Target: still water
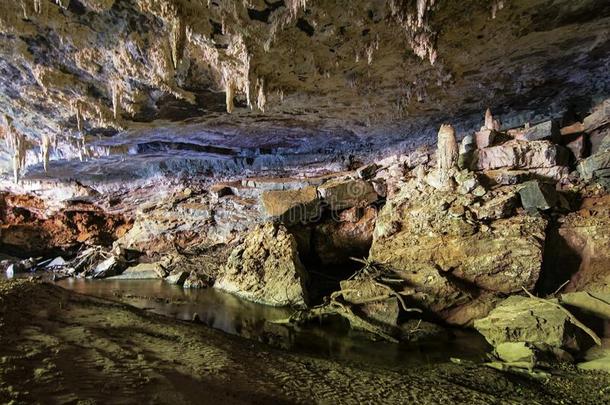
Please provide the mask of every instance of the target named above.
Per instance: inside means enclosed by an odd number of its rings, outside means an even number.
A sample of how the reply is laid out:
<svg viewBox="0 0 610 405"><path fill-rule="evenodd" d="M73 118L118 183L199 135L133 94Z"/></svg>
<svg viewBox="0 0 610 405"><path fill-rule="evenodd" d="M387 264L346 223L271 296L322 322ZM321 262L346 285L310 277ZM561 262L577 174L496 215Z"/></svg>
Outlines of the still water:
<svg viewBox="0 0 610 405"><path fill-rule="evenodd" d="M481 360L489 347L478 333L459 330L450 331L446 337L424 339L424 342L396 344L369 340L363 333L351 330L343 321L332 321L295 328L271 322L287 318L291 313L291 309L271 307L246 301L227 293L213 289L186 289L158 280L92 280L67 278L56 283L62 287L79 293L123 302L148 311L186 321L192 321L196 313L198 321L209 327L292 351L346 362L362 362L392 369L399 369L409 365L436 363L448 361L452 357L470 360Z"/></svg>

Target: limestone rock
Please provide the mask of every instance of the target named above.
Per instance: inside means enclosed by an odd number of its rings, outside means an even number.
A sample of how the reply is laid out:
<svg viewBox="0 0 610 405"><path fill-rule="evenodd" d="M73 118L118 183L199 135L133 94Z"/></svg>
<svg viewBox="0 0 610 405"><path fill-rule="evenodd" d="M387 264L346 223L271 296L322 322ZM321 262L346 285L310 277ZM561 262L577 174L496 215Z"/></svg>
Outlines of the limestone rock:
<svg viewBox="0 0 610 405"><path fill-rule="evenodd" d="M590 180L596 177L607 177L599 174L603 171L610 168L610 150L604 150L600 149L600 151L586 159L582 160L578 165L577 169L582 178L586 180Z"/></svg>
<svg viewBox="0 0 610 405"><path fill-rule="evenodd" d="M547 141L535 141L529 142L525 141L513 140L500 145L487 148L475 151L472 167L475 170L514 169L525 169L548 168L556 166L563 166L567 165L569 158L567 150L560 146Z"/></svg>
<svg viewBox="0 0 610 405"><path fill-rule="evenodd" d="M558 122L555 120L550 120L529 127L522 131L516 138L521 140L532 141L546 140L550 140L554 142L558 142L560 138L560 130Z"/></svg>
<svg viewBox="0 0 610 405"><path fill-rule="evenodd" d="M496 294L518 292L522 287L534 288L541 269L543 244L545 235L546 219L525 215L488 219L480 224L470 207L474 205L477 197L436 191L429 188L419 191L414 181L407 184L397 196L389 201L380 212L377 221L369 259L387 266L416 289L416 293L413 297L419 304L438 314L473 301L473 291L488 291ZM485 218L510 215L509 208L498 208L498 215L490 208L487 214L478 213ZM510 206L510 198L506 198L504 205Z"/></svg>
<svg viewBox="0 0 610 405"><path fill-rule="evenodd" d="M558 195L554 186L552 185L539 183L538 181L527 181L519 191L523 207L527 210L547 210L556 206L558 202Z"/></svg>
<svg viewBox="0 0 610 405"><path fill-rule="evenodd" d="M141 263L139 264L128 268L119 275L111 277L109 278L116 279L157 279L165 277L165 271L163 267L158 263Z"/></svg>
<svg viewBox="0 0 610 405"><path fill-rule="evenodd" d="M496 132L494 130L485 128L475 133L475 141L477 149L481 149L489 147L493 145L496 136Z"/></svg>
<svg viewBox="0 0 610 405"><path fill-rule="evenodd" d="M566 313L550 303L530 298L519 296L511 296L501 303L486 317L475 321L474 326L494 348L506 342L520 342L566 349L578 349L576 335L576 329L572 326Z"/></svg>
<svg viewBox="0 0 610 405"><path fill-rule="evenodd" d="M320 218L321 212L321 207L317 192L315 187L311 186L296 190L268 191L263 192L261 196L261 205L265 218L278 220L287 224L292 224L300 222L309 222Z"/></svg>
<svg viewBox="0 0 610 405"><path fill-rule="evenodd" d="M345 179L337 179L335 180L330 180L317 188L324 202L328 204L331 210L339 210L354 207L364 207L378 200L378 196L370 182L359 179L355 180Z"/></svg>
<svg viewBox="0 0 610 405"><path fill-rule="evenodd" d="M306 271L299 258L296 241L292 235L288 233L284 226L271 223L267 223L257 227L246 236L243 242L233 250L223 270L215 282L214 287L237 295L248 300L274 306L304 306L306 299L305 284L307 280Z"/></svg>

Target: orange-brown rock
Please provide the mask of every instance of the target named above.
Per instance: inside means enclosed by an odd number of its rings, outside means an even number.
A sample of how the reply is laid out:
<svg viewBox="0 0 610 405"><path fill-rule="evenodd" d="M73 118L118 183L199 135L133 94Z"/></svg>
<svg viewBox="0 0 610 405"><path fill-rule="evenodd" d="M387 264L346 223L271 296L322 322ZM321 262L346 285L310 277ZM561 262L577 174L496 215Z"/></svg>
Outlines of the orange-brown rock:
<svg viewBox="0 0 610 405"><path fill-rule="evenodd" d="M86 202L78 202L70 203L57 212L48 213L44 201L34 196L26 195L13 195L6 193L2 193L0 203L0 250L17 255L25 255L29 256L55 252L73 248L83 243L101 245L109 245L131 228L131 221L120 214L108 214L94 204Z"/></svg>

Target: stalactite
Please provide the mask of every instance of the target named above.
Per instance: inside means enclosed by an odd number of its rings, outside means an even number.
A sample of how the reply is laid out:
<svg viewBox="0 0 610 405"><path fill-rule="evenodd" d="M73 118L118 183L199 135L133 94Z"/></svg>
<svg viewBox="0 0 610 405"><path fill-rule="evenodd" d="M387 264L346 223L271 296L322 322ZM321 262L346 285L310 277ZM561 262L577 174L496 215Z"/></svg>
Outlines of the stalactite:
<svg viewBox="0 0 610 405"><path fill-rule="evenodd" d="M258 91L257 104L258 109L262 111L263 113L265 110L265 106L267 102L267 99L265 91L265 84L264 79L258 79L257 82Z"/></svg>
<svg viewBox="0 0 610 405"><path fill-rule="evenodd" d="M121 84L115 78L111 85L112 100L113 110L113 116L115 120L116 120L120 113L121 101L122 91ZM101 116L100 119L101 121Z"/></svg>
<svg viewBox="0 0 610 405"><path fill-rule="evenodd" d="M35 13L40 14L42 13L42 5L41 1L43 0L33 0L33 4Z"/></svg>
<svg viewBox="0 0 610 405"><path fill-rule="evenodd" d="M25 165L26 161L27 141L24 135L15 129L12 123L12 118L6 115L4 117L5 121L6 145L8 149L12 154L12 161L14 180L15 184L19 181L20 171Z"/></svg>
<svg viewBox="0 0 610 405"><path fill-rule="evenodd" d="M503 9L505 5L504 0L492 0L492 4L491 13L492 19L495 19L497 15L497 12Z"/></svg>
<svg viewBox="0 0 610 405"><path fill-rule="evenodd" d="M437 155L437 167L441 170L448 170L454 168L457 164L459 150L455 135L455 130L450 124L442 124L438 132Z"/></svg>
<svg viewBox="0 0 610 405"><path fill-rule="evenodd" d="M44 170L46 172L48 171L48 167L51 145L52 147L52 141L51 137L47 134L43 134L41 138L41 142L40 147Z"/></svg>
<svg viewBox="0 0 610 405"><path fill-rule="evenodd" d="M228 113L232 113L234 108L235 86L235 85L234 81L230 78L226 78L225 81L226 103L226 109Z"/></svg>
<svg viewBox="0 0 610 405"><path fill-rule="evenodd" d="M80 131L84 130L83 129L83 121L84 121L82 113L82 106L80 101L76 100L76 101L72 102L72 108L73 108L77 123L77 129Z"/></svg>
<svg viewBox="0 0 610 405"><path fill-rule="evenodd" d="M71 0L56 0L56 4L60 6L61 8L66 9L69 7L70 1Z"/></svg>
<svg viewBox="0 0 610 405"><path fill-rule="evenodd" d="M24 19L28 19L27 5L25 0L20 0L20 4L22 8Z"/></svg>
<svg viewBox="0 0 610 405"><path fill-rule="evenodd" d="M184 41L186 34L186 30L184 25L180 18L177 16L173 18L171 25L170 38L171 50L172 62L175 70L177 68L182 58L183 51L184 45Z"/></svg>

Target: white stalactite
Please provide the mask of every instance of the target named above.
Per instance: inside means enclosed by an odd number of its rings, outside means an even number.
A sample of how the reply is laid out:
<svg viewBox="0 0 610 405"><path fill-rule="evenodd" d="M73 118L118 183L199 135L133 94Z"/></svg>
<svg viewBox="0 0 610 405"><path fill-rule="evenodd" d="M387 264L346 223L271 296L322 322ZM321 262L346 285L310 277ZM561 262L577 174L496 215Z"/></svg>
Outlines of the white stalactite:
<svg viewBox="0 0 610 405"><path fill-rule="evenodd" d="M232 113L234 109L235 86L235 83L230 79L226 79L225 81L226 103L226 109L228 113Z"/></svg>
<svg viewBox="0 0 610 405"><path fill-rule="evenodd" d="M7 148L12 154L12 164L13 168L14 182L18 182L21 170L25 165L26 161L27 143L25 136L14 128L11 118L5 115L5 127L6 137L5 139Z"/></svg>
<svg viewBox="0 0 610 405"><path fill-rule="evenodd" d="M40 147L41 151L41 155L43 163L44 171L46 172L48 171L48 167L51 147L53 142L50 136L46 134L43 134L41 138L41 142Z"/></svg>
<svg viewBox="0 0 610 405"><path fill-rule="evenodd" d="M114 119L116 120L119 115L120 111L121 103L122 90L121 85L117 81L113 81L111 87L112 98L113 112Z"/></svg>
<svg viewBox="0 0 610 405"><path fill-rule="evenodd" d="M267 99L265 91L265 84L264 79L259 79L261 80L257 80L258 92L257 101L257 105L258 109L264 112L267 101Z"/></svg>

